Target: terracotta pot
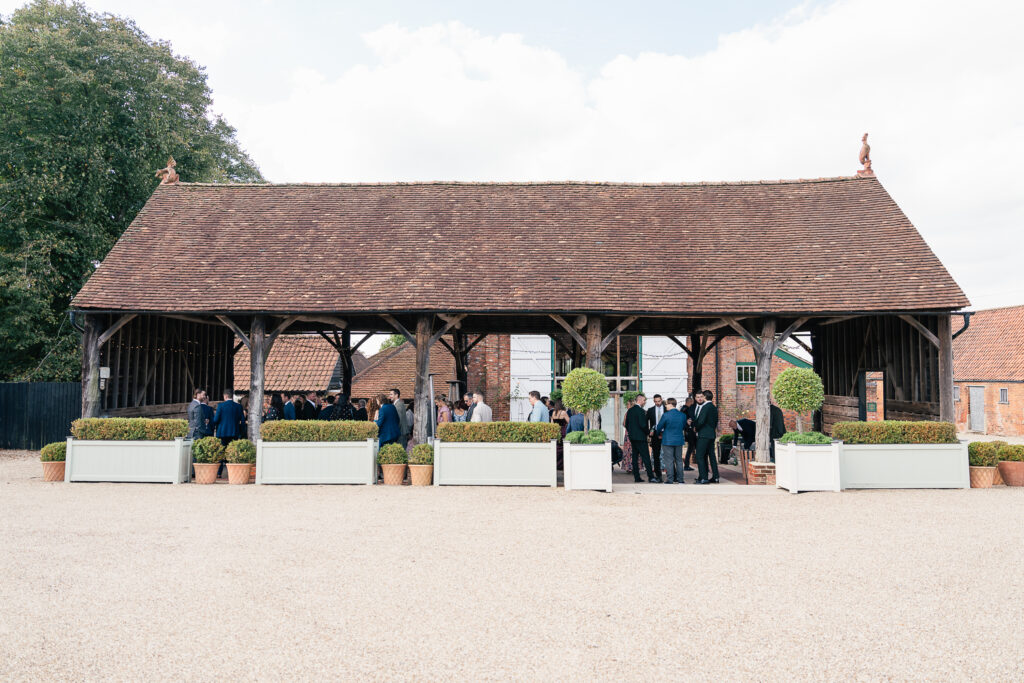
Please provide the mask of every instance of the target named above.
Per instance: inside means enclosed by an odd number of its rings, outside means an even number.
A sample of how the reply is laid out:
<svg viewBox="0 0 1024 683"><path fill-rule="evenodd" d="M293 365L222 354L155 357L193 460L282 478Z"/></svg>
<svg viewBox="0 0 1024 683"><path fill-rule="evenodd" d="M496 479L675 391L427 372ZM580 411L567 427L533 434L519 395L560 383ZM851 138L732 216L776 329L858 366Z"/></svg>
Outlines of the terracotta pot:
<svg viewBox="0 0 1024 683"><path fill-rule="evenodd" d="M1003 479L1000 471L997 464L994 468L994 477L993 486L1002 486L1006 484Z"/></svg>
<svg viewBox="0 0 1024 683"><path fill-rule="evenodd" d="M409 465L411 485L415 486L428 486L432 485L433 465L411 464Z"/></svg>
<svg viewBox="0 0 1024 683"><path fill-rule="evenodd" d="M250 480L251 465L247 463L228 463L227 466L229 484L236 485L248 484Z"/></svg>
<svg viewBox="0 0 1024 683"><path fill-rule="evenodd" d="M1024 462L1020 461L1001 461L998 466L999 472L1006 486L1024 486Z"/></svg>
<svg viewBox="0 0 1024 683"><path fill-rule="evenodd" d="M65 480L65 461L42 461L43 469L43 473L44 481L48 482L61 481Z"/></svg>
<svg viewBox="0 0 1024 683"><path fill-rule="evenodd" d="M217 479L217 475L220 465L219 463L195 463L193 465L195 474L194 483L199 484L213 484Z"/></svg>
<svg viewBox="0 0 1024 683"><path fill-rule="evenodd" d="M250 466L249 483L255 483L256 477L256 464L252 463Z"/></svg>
<svg viewBox="0 0 1024 683"><path fill-rule="evenodd" d="M993 486L995 477L997 471L997 467L990 467L970 466L970 484L971 488L989 488Z"/></svg>
<svg viewBox="0 0 1024 683"><path fill-rule="evenodd" d="M406 464L381 464L384 485L400 485L404 484Z"/></svg>

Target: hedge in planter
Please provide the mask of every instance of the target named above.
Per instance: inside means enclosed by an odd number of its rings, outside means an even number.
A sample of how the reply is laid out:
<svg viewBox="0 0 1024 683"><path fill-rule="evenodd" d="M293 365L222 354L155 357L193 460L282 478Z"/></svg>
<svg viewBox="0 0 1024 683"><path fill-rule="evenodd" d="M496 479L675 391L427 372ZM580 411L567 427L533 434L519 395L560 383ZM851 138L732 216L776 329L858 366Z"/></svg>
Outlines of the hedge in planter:
<svg viewBox="0 0 1024 683"><path fill-rule="evenodd" d="M847 444L929 444L958 443L955 424L948 422L916 421L887 421L873 422L838 422L833 426L832 437Z"/></svg>
<svg viewBox="0 0 1024 683"><path fill-rule="evenodd" d="M603 430L595 429L584 432L577 431L566 434L565 441L572 444L603 444L609 439Z"/></svg>
<svg viewBox="0 0 1024 683"><path fill-rule="evenodd" d="M561 434L560 426L552 423L500 422L480 423L452 423L438 424L437 437L440 441L451 442L525 443L541 443L558 439Z"/></svg>
<svg viewBox="0 0 1024 683"><path fill-rule="evenodd" d="M993 467L997 465L1000 460L998 453L1001 447L1008 445L1006 442L998 441L978 441L969 443L968 447L969 465L975 467Z"/></svg>
<svg viewBox="0 0 1024 683"><path fill-rule="evenodd" d="M414 447L408 459L409 465L433 465L433 447L428 444L419 444Z"/></svg>
<svg viewBox="0 0 1024 683"><path fill-rule="evenodd" d="M205 437L195 441L192 446L192 455L196 463L205 464L211 464L218 463L224 459L225 453L225 448L221 442L220 438L214 437Z"/></svg>
<svg viewBox="0 0 1024 683"><path fill-rule="evenodd" d="M66 449L67 443L66 442L56 442L45 445L40 452L40 460L43 462L61 462L66 460Z"/></svg>
<svg viewBox="0 0 1024 683"><path fill-rule="evenodd" d="M224 457L228 463L237 464L255 464L257 451L255 445L249 439L239 439L229 443L224 453Z"/></svg>
<svg viewBox="0 0 1024 683"><path fill-rule="evenodd" d="M85 418L72 421L71 433L74 438L81 440L155 441L172 441L177 438L184 438L187 434L187 421L178 419L118 418Z"/></svg>
<svg viewBox="0 0 1024 683"><path fill-rule="evenodd" d="M830 444L832 442L832 438L822 433L813 431L811 432L788 432L777 440L780 443L794 443L801 445Z"/></svg>
<svg viewBox="0 0 1024 683"><path fill-rule="evenodd" d="M407 463L408 459L408 453L404 447L396 443L392 443L381 447L378 452L378 463L382 465L402 465Z"/></svg>
<svg viewBox="0 0 1024 683"><path fill-rule="evenodd" d="M272 442L342 442L363 441L377 437L378 429L376 423L361 421L302 421L284 420L264 423L261 428L261 437L263 441Z"/></svg>

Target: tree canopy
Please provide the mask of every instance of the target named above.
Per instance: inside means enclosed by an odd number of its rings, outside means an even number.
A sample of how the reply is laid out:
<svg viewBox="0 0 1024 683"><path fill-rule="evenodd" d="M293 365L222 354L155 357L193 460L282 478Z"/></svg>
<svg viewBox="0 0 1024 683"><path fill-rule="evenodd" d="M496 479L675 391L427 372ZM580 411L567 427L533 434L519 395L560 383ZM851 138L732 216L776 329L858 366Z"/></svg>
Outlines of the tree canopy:
<svg viewBox="0 0 1024 683"><path fill-rule="evenodd" d="M378 351L379 352L400 346L406 342L406 338L402 335L397 333L391 335L383 341Z"/></svg>
<svg viewBox="0 0 1024 683"><path fill-rule="evenodd" d="M78 336L66 318L70 300L139 211L159 182L153 175L173 154L182 181L227 182L262 182L264 177L236 141L234 128L210 111L212 100L204 69L188 59L174 54L169 43L151 39L129 19L91 12L81 4L36 0L0 23L0 232L0 380L73 380L79 376Z"/></svg>

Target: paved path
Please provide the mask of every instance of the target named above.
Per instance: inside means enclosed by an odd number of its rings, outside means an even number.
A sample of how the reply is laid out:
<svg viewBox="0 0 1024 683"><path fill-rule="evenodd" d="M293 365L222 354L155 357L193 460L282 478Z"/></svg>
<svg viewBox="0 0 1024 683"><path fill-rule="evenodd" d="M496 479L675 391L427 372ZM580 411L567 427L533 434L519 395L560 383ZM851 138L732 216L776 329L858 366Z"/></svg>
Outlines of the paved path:
<svg viewBox="0 0 1024 683"><path fill-rule="evenodd" d="M1024 489L895 492L887 491L752 496L619 495L546 488L257 487L42 483L38 461L0 456L0 680L452 679L463 680L1022 680L1024 671Z"/></svg>

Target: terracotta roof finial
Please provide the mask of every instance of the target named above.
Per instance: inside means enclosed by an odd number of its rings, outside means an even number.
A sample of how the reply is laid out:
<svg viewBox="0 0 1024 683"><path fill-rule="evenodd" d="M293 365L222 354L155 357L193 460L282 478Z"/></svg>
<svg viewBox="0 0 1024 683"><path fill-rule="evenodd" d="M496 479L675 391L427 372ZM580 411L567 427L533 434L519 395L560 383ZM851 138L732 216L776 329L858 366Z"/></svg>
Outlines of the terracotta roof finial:
<svg viewBox="0 0 1024 683"><path fill-rule="evenodd" d="M875 175L872 169L872 163L870 157L870 146L867 141L868 133L865 133L862 138L862 145L859 154L859 162L863 165L862 169L857 171L857 176L868 177L872 177Z"/></svg>
<svg viewBox="0 0 1024 683"><path fill-rule="evenodd" d="M179 182L179 174L175 171L176 163L172 155L168 160L166 167L157 171L154 176L162 179L160 185L173 184Z"/></svg>

